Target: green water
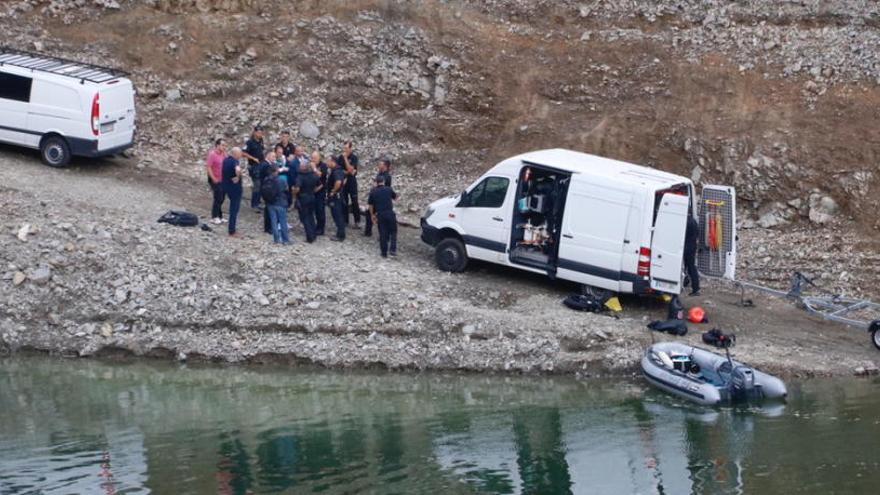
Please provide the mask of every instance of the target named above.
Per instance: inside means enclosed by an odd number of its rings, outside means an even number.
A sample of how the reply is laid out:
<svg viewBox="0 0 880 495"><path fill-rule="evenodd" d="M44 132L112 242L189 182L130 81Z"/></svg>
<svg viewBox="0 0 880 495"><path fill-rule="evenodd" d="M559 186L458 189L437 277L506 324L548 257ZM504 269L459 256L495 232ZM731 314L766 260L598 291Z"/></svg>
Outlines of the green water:
<svg viewBox="0 0 880 495"><path fill-rule="evenodd" d="M651 390L639 380L608 383L560 378L491 377L435 374L347 373L270 368L187 366L152 362L118 363L32 358L0 359L0 493L65 494L103 494L392 493L411 494L518 493L541 494L570 493L701 493L879 493L880 483L880 379L791 382L788 404L763 407L707 409L691 406Z"/></svg>

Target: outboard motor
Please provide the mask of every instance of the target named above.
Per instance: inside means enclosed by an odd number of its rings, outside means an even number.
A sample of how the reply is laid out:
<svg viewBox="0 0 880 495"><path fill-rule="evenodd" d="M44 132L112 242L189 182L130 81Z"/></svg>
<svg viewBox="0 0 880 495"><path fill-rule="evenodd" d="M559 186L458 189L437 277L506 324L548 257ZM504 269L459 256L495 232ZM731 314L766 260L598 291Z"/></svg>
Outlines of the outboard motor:
<svg viewBox="0 0 880 495"><path fill-rule="evenodd" d="M751 368L744 366L735 366L731 373L730 384L730 395L733 400L746 400L760 397L760 388L755 386L755 381L754 372Z"/></svg>

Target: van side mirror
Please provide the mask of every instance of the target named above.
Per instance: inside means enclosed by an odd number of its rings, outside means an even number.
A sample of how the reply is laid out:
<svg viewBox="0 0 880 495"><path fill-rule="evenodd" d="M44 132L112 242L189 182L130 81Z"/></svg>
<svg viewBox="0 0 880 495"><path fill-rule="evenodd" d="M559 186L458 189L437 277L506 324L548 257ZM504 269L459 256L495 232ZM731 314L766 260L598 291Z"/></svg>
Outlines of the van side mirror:
<svg viewBox="0 0 880 495"><path fill-rule="evenodd" d="M457 207L465 207L469 206L470 198L466 189L460 194L460 199L457 205Z"/></svg>

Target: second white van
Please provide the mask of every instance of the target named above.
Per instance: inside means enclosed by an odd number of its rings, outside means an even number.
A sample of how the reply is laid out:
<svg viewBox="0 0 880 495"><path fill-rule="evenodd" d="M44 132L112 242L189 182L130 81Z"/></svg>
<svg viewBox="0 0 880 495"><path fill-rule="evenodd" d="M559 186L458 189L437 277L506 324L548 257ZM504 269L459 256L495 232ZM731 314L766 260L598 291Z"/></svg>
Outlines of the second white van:
<svg viewBox="0 0 880 495"><path fill-rule="evenodd" d="M64 59L0 47L0 142L31 148L39 150L44 163L54 167L62 167L68 164L72 156L100 157L120 153L133 145L135 129L134 87L122 71Z"/></svg>
<svg viewBox="0 0 880 495"><path fill-rule="evenodd" d="M692 181L685 177L646 167L564 149L552 149L532 152L507 159L493 167L461 194L436 201L430 205L421 220L422 240L435 248L436 263L441 270L453 272L464 271L469 259L478 259L582 284L590 290L642 294L653 292L679 294L682 288L682 264L687 216L692 214L700 226L698 260L700 271L706 275L733 278L736 258L735 217L735 189L725 186L705 186L697 203Z"/></svg>

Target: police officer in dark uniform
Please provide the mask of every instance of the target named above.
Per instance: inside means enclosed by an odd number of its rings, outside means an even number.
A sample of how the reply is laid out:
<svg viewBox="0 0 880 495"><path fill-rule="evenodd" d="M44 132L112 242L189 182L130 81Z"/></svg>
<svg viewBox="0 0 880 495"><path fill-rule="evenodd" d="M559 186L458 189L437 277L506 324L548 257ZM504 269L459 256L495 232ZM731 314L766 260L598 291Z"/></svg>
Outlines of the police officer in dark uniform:
<svg viewBox="0 0 880 495"><path fill-rule="evenodd" d="M374 181L380 177L384 178L384 182L387 187L392 187L392 179L390 171L391 162L389 158L384 157L379 160L377 167L377 174ZM365 224L364 236L369 237L372 235L372 226L373 228L372 214L366 215Z"/></svg>
<svg viewBox="0 0 880 495"><path fill-rule="evenodd" d="M316 202L316 193L323 188L318 176L311 168L308 163L301 163L299 171L293 191L295 198L295 203L298 209L300 220L304 227L307 243L314 243L316 236L315 210Z"/></svg>
<svg viewBox="0 0 880 495"><path fill-rule="evenodd" d="M342 154L336 157L336 163L344 172L346 178L342 194L343 199L346 225L348 224L348 217L350 212L353 216L355 225L359 227L361 218L360 208L358 202L358 188L357 175L359 164L359 159L353 152L353 145L352 141L346 141L343 146Z"/></svg>
<svg viewBox="0 0 880 495"><path fill-rule="evenodd" d="M281 147L283 151L283 157L286 159L295 154L295 144L290 141L290 131L286 130L282 130L280 134L280 138L279 142L275 146L275 148Z"/></svg>
<svg viewBox="0 0 880 495"><path fill-rule="evenodd" d="M327 184L328 192L327 200L337 232L335 237L330 239L334 241L344 241L346 233L346 219L345 204L343 198L344 191L343 189L346 177L343 169L336 161L331 160L329 166L329 176Z"/></svg>
<svg viewBox="0 0 880 495"><path fill-rule="evenodd" d="M327 200L329 170L327 165L321 161L321 154L317 151L313 151L310 157L309 166L317 176L320 187L315 196L315 208L314 213L316 229L316 235L321 236L325 234L326 218L326 198Z"/></svg>
<svg viewBox="0 0 880 495"><path fill-rule="evenodd" d="M385 176L376 176L376 186L370 193L368 200L368 204L370 208L370 213L379 230L379 240L381 255L385 259L389 254L396 257L397 245L397 225L396 216L393 209L393 201L398 197L393 189L385 184Z"/></svg>
<svg viewBox="0 0 880 495"><path fill-rule="evenodd" d="M690 213L688 216L686 227L684 253L683 260L691 288L690 296L700 296L700 277L696 262L697 247L699 234L699 224Z"/></svg>
<svg viewBox="0 0 880 495"><path fill-rule="evenodd" d="M246 141L242 154L248 160L248 172L253 184L251 199L251 206L254 210L259 209L261 200L260 191L260 186L262 179L259 173L259 165L264 161L265 157L264 139L263 134L264 131L261 125L254 126L250 139Z"/></svg>

